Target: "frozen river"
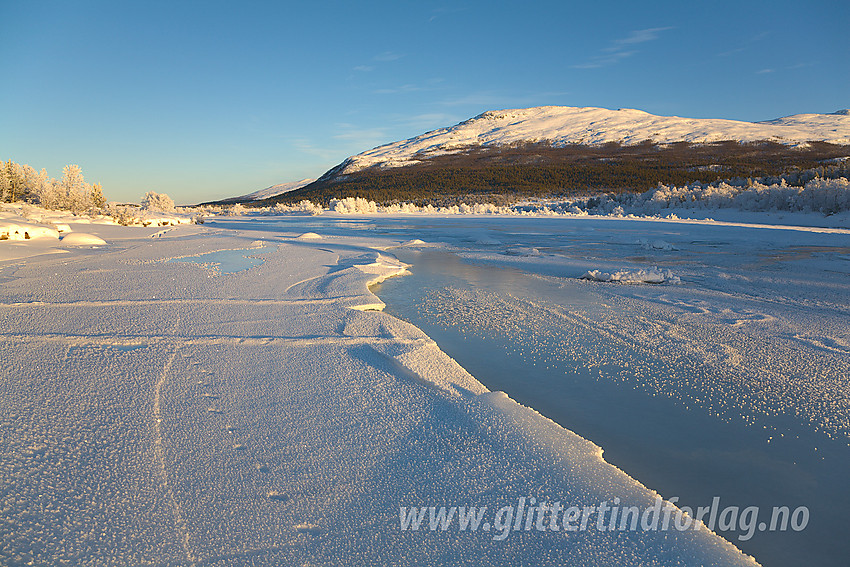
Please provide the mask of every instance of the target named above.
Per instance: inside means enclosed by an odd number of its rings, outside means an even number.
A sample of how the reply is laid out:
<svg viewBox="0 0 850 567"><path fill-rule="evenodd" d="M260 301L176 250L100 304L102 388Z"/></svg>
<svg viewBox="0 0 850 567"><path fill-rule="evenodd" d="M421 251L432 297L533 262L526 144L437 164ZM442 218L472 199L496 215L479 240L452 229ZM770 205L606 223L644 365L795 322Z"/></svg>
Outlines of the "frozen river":
<svg viewBox="0 0 850 567"><path fill-rule="evenodd" d="M425 241L388 250L411 266L412 276L388 280L373 289L388 305L387 312L416 325L490 390L499 390L604 448L606 460L652 489L695 509L719 498L722 506L759 507L762 520L774 507L807 508L811 517L803 531L761 532L757 523L715 530L766 565L844 565L850 546L841 534L850 500L845 471L850 470L848 415L850 351L848 234L774 227L596 219L448 218L391 218L376 216L327 221L319 218L306 225L321 231ZM586 270L640 269L656 266L682 276L676 285L621 285L578 280Z"/></svg>
<svg viewBox="0 0 850 567"><path fill-rule="evenodd" d="M850 455L846 443L825 439L804 425L787 419L788 434L773 437L765 432L766 419L751 424L736 415L718 415L644 388L640 376L646 373L664 373L674 380L677 374L697 375L712 372L696 363L673 367L652 353L605 340L578 319L566 320L551 316L553 311L579 311L591 319L602 315L592 284L571 280L538 277L515 269L464 262L448 252L428 251L399 251L398 258L411 265L412 276L387 280L374 290L388 305L386 311L418 326L491 390L500 390L604 448L606 460L667 497L678 495L680 504L696 508L719 496L724 506L757 506L764 511L776 506L807 506L812 516L808 528L798 533L752 532L739 528L718 532L767 566L843 565L850 548L841 534L847 503L846 472L850 466ZM579 353L594 353L591 365ZM690 392L695 398L701 395L697 386ZM710 377L694 383L711 383Z"/></svg>

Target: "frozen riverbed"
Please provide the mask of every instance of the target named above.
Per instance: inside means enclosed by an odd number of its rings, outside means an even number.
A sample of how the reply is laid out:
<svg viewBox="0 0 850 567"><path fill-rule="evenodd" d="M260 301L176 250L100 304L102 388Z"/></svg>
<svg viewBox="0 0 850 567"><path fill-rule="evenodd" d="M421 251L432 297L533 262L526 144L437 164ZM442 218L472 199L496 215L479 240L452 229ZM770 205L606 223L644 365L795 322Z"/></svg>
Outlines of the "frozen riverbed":
<svg viewBox="0 0 850 567"><path fill-rule="evenodd" d="M769 510L777 505L807 505L812 517L806 529L798 533L742 530L739 525L720 533L767 566L795 566L811 561L819 565L842 565L848 549L839 533L848 499L844 473L850 466L850 453L845 442L831 440L797 420L746 417L735 412L717 413L682 397L707 399L723 369L703 367L698 360L680 358L674 366L624 334L615 338L598 333L596 322L610 318L611 299L600 295L608 289L566 278L542 277L512 268L465 262L441 249L397 250L396 255L411 266L413 277L389 279L374 290L388 305L386 311L415 324L438 342L440 347L493 390L503 390L520 403L533 407L553 420L604 447L605 459L664 495L678 495L681 503L695 508L719 496L725 504ZM670 387L670 383L689 382L688 388ZM780 435L772 428L783 422Z"/></svg>
<svg viewBox="0 0 850 567"><path fill-rule="evenodd" d="M708 531L586 529L573 532L521 528L499 540L488 530L402 530L400 506L487 506L491 511L529 498L582 506L606 502L650 508L657 494L602 459L600 447L482 385L417 328L379 311L385 306L366 286L406 271L392 247L416 238L450 247L476 261L514 264L543 277L578 277L590 269L611 273L654 265L680 273L684 285L611 291L610 301L656 305L660 312L641 311L645 324L625 329L653 349L653 321L667 322L664 309L680 309L678 332L680 349L700 344L686 317L722 317L732 329L778 324L751 307L753 287L740 278L756 273L783 283L775 289L797 302L793 336L767 327L768 346L784 339L801 345L798 359L779 361L801 374L817 371L818 383L802 380L779 393L760 382L742 390L741 403L721 404L731 391L719 387L717 399L690 402L688 384L646 383L675 400L726 416L739 414L755 428L759 415L792 415L811 424L811 429L846 446L846 407L823 388L846 395L837 373L846 362L846 289L823 263L842 270L847 234L800 232L780 246L769 236L738 260L758 267L668 262L666 246L635 244L637 240L676 230L691 241L683 253L700 257L723 243L709 229L651 223L531 219L320 217L226 219L158 234L92 232L111 244L5 261L1 266L0 346L2 425L2 561L8 563L105 565L386 564L534 564L643 565L754 564L731 544ZM202 263L168 261L240 249L242 258L261 248L262 263L230 274ZM735 356L705 339L705 360L718 365ZM615 341L624 321L599 317L599 328ZM705 291L730 294L732 311L719 310ZM778 268L789 258L809 271L805 280ZM479 309L480 297L458 303ZM731 342L745 363L750 353ZM761 406L757 392L770 393ZM664 241L681 247L673 234ZM778 294L770 305L784 306Z"/></svg>

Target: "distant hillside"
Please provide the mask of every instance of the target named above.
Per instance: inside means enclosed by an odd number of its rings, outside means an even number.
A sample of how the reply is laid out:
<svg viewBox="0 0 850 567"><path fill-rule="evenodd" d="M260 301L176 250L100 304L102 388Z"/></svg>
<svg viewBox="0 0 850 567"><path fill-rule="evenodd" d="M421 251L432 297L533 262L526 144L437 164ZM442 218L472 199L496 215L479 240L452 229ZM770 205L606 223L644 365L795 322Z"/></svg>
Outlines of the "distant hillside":
<svg viewBox="0 0 850 567"><path fill-rule="evenodd" d="M219 203L231 203L257 201L274 197L303 187L315 181L315 179L304 179L299 181L277 184L264 189L259 190L249 194L237 197L230 198L219 201Z"/></svg>
<svg viewBox="0 0 850 567"><path fill-rule="evenodd" d="M767 141L790 146L804 145L814 140L839 145L850 145L850 111L843 110L830 114L800 114L763 122L749 122L720 119L698 119L658 116L638 110L547 106L522 109L490 111L453 126L432 131L413 138L380 146L349 158L332 170L335 177L353 173L369 167L389 168L414 165L435 157L461 153L473 148L536 144L560 147L571 145L600 146L610 143L631 146L647 142L666 144L681 142L700 144L727 141L746 143Z"/></svg>
<svg viewBox="0 0 850 567"><path fill-rule="evenodd" d="M708 182L725 178L777 176L799 169L815 168L836 159L850 155L850 112L845 110L830 114L800 114L763 122L747 122L717 119L695 119L656 116L639 110L560 107L540 107L487 112L461 123L372 149L347 159L307 186L269 199L264 203L295 202L304 198L325 204L332 198L359 196L380 202L409 201L424 203L478 198L495 202L512 198L645 190L660 183L680 185L693 181Z"/></svg>

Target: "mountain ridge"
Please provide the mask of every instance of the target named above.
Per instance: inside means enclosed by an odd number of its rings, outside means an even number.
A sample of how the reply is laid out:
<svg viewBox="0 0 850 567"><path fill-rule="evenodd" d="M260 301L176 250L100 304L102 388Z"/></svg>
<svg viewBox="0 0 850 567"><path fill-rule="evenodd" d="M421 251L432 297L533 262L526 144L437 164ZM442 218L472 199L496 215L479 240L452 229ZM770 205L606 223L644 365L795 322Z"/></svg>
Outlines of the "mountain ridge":
<svg viewBox="0 0 850 567"><path fill-rule="evenodd" d="M310 178L306 178L298 181L286 182L278 184L247 194L235 197L228 198L220 201L222 203L231 203L251 201L257 201L276 197L288 192L299 189L316 181L316 179Z"/></svg>
<svg viewBox="0 0 850 567"><path fill-rule="evenodd" d="M488 111L452 126L436 129L411 138L382 145L352 156L318 179L327 179L328 174L347 175L370 167L391 168L417 164L424 159L460 152L472 147L503 146L519 143L548 143L555 146L572 144L594 146L615 142L628 147L648 141L658 144L685 142L699 144L732 141L747 143L767 141L792 146L803 146L815 140L844 146L850 144L850 110L841 110L828 114L798 114L760 122L750 122L725 119L705 119L659 116L635 109L612 110L594 107L541 106L537 107Z"/></svg>

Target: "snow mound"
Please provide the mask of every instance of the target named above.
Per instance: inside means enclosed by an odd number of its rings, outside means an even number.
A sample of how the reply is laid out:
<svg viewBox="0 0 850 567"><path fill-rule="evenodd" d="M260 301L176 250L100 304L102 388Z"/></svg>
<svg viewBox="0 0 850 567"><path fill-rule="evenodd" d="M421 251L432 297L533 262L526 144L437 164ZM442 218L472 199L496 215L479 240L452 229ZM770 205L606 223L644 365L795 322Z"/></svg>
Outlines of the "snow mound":
<svg viewBox="0 0 850 567"><path fill-rule="evenodd" d="M676 284L681 283L680 278L672 274L671 270L661 270L656 267L655 268L636 270L623 270L612 273L608 273L597 270L592 270L585 273L580 279L602 282L637 283L649 283L656 284L667 283Z"/></svg>
<svg viewBox="0 0 850 567"><path fill-rule="evenodd" d="M297 237L296 238L296 239L301 240L316 240L324 238L320 235L316 233L312 232L308 232L302 234Z"/></svg>
<svg viewBox="0 0 850 567"><path fill-rule="evenodd" d="M424 245L428 244L426 242L420 239L413 239L404 242L399 246L407 247L411 247Z"/></svg>
<svg viewBox="0 0 850 567"><path fill-rule="evenodd" d="M96 235L85 233L73 232L63 237L61 241L63 245L70 246L104 245L108 243Z"/></svg>
<svg viewBox="0 0 850 567"><path fill-rule="evenodd" d="M56 230L46 227L24 223L4 223L0 228L0 240L28 240L38 238L59 238L59 234Z"/></svg>
<svg viewBox="0 0 850 567"><path fill-rule="evenodd" d="M0 215L0 240L27 240L41 238L48 238L59 239L59 231L52 227L36 224L14 215Z"/></svg>

